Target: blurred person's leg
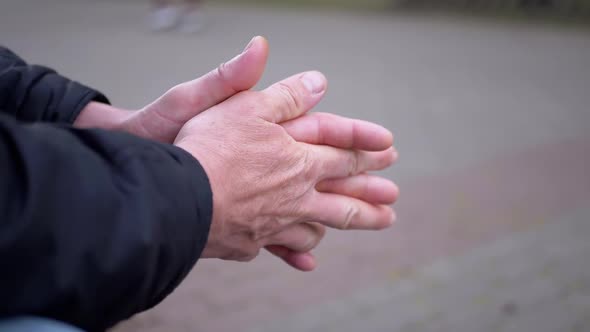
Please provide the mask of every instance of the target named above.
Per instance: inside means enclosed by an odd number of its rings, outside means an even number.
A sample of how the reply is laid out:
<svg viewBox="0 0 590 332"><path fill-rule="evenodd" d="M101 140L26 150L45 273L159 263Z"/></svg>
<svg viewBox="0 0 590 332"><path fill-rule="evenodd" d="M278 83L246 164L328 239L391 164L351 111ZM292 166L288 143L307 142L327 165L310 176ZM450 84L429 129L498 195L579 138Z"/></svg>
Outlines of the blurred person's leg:
<svg viewBox="0 0 590 332"><path fill-rule="evenodd" d="M18 317L16 318L0 320L0 332L83 332L80 329L57 321L35 317Z"/></svg>
<svg viewBox="0 0 590 332"><path fill-rule="evenodd" d="M153 9L150 15L150 28L154 31L159 31L168 30L173 28L177 25L179 21L179 17L181 9L179 7L174 1L166 0L152 0Z"/></svg>
<svg viewBox="0 0 590 332"><path fill-rule="evenodd" d="M202 0L185 0L185 10L183 15L180 29L184 32L189 33L193 33L199 31L203 24L203 18L201 4L202 6Z"/></svg>

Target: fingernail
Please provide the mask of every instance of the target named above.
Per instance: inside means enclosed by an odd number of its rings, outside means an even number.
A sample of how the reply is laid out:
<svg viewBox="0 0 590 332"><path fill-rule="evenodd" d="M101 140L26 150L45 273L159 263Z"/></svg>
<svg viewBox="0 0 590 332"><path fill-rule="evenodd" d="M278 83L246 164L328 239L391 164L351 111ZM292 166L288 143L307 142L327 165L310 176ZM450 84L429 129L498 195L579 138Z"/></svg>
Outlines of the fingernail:
<svg viewBox="0 0 590 332"><path fill-rule="evenodd" d="M244 49L242 53L244 53L252 47L257 39L260 37L258 36L256 36L251 39L251 40Z"/></svg>
<svg viewBox="0 0 590 332"><path fill-rule="evenodd" d="M324 77L321 73L314 71L303 74L301 78L302 82L308 91L314 94L318 94L324 91L326 85L326 81Z"/></svg>

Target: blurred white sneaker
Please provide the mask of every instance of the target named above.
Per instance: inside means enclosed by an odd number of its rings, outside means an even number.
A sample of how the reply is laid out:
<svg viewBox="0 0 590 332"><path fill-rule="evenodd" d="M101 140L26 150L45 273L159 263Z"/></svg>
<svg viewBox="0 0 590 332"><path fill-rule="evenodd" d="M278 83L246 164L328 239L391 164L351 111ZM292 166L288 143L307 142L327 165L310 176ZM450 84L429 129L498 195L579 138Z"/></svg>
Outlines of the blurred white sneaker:
<svg viewBox="0 0 590 332"><path fill-rule="evenodd" d="M183 33L190 34L196 33L196 32L200 31L203 25L203 18L200 11L192 10L193 11L188 11L183 14L180 21L179 31Z"/></svg>
<svg viewBox="0 0 590 332"><path fill-rule="evenodd" d="M169 30L175 27L179 22L180 12L180 8L177 6L166 6L164 7L155 8L150 15L150 27L153 32Z"/></svg>

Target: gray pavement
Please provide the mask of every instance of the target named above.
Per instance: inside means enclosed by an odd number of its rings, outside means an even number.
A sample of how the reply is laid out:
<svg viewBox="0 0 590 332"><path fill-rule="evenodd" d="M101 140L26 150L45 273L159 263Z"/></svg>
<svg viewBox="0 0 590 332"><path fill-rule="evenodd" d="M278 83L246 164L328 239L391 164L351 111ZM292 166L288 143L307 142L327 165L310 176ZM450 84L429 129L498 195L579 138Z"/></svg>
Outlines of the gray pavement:
<svg viewBox="0 0 590 332"><path fill-rule="evenodd" d="M146 4L140 1L88 0L1 0L0 5L0 43L8 45L31 62L51 65L67 75L104 91L115 104L133 109L145 105L176 83L199 76L240 51L253 35L267 35L271 45L271 60L261 86L307 68L322 70L330 81L330 93L317 109L375 121L393 130L402 158L398 166L384 173L401 184L402 196L398 205L399 222L394 229L379 233L330 233L317 252L321 267L310 275L293 272L266 254L249 264L201 261L180 288L158 307L114 329L119 332L146 331L360 331L590 331L590 266L587 262L590 211L590 31L577 28L485 21L454 17L283 10L251 7L208 6L206 28L198 35L152 34L145 31Z"/></svg>
<svg viewBox="0 0 590 332"><path fill-rule="evenodd" d="M405 273L342 298L311 306L296 315L284 314L282 318L252 331L403 331L548 331L590 331L590 270L585 263L590 252L590 224L588 220L590 201L586 201L585 207L575 209L561 218L559 223L546 224L527 232L511 234L494 243Z"/></svg>

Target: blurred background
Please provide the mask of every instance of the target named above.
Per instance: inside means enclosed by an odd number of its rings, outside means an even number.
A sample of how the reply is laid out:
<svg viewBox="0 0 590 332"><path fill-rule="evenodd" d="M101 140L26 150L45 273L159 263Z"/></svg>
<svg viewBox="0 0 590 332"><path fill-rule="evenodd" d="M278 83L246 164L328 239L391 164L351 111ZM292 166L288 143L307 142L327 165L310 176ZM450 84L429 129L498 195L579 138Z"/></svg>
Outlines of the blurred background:
<svg viewBox="0 0 590 332"><path fill-rule="evenodd" d="M176 30L152 33L154 17L147 0L0 0L0 41L32 63L44 64L104 92L116 106L139 109L177 83L200 76L239 52L255 34L269 38L271 57L261 87L299 71L318 68L330 79L330 91L318 110L371 120L394 131L401 161L385 174L400 185L402 194L397 207L399 222L391 229L380 233L330 232L316 253L321 266L313 273L297 273L266 253L250 264L202 260L176 292L156 308L116 327L115 332L158 331L529 331L590 331L590 28L590 0L527 0L311 0L205 1L199 9L197 32L188 34Z"/></svg>

